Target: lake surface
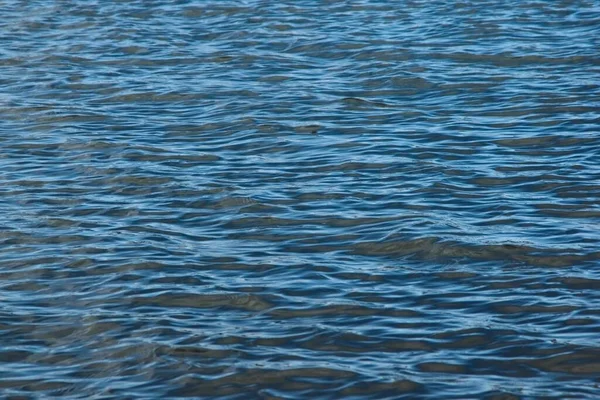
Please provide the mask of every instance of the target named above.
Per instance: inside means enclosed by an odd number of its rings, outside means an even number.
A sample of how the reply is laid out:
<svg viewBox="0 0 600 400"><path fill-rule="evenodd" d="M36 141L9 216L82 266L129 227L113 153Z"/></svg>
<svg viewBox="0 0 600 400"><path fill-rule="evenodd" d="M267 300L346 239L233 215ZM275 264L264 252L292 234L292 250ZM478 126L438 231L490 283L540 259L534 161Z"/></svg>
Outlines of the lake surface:
<svg viewBox="0 0 600 400"><path fill-rule="evenodd" d="M219 1L0 1L0 392L4 398L63 398L392 399L592 399L600 396L600 1Z"/></svg>

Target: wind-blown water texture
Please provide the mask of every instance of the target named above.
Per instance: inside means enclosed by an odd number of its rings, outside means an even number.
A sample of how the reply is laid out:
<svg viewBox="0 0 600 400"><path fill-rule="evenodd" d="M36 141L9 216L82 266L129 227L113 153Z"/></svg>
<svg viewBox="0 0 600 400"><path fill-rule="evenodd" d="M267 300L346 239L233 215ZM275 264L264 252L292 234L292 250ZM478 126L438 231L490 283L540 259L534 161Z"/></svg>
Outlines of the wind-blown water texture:
<svg viewBox="0 0 600 400"><path fill-rule="evenodd" d="M600 3L596 1L245 1L1 1L0 15L0 387L3 395L84 398L214 397L236 399L265 398L591 399L600 396L600 74Z"/></svg>

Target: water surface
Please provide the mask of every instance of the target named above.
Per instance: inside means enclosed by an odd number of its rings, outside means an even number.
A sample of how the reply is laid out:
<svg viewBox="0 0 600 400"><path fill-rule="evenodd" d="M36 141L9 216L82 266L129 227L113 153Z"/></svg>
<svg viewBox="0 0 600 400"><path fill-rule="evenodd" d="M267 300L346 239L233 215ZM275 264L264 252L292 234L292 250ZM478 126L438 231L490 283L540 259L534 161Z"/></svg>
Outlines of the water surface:
<svg viewBox="0 0 600 400"><path fill-rule="evenodd" d="M4 396L116 399L137 398L334 399L466 399L591 399L600 396L600 23L599 1L282 1L7 1L0 3L0 389Z"/></svg>

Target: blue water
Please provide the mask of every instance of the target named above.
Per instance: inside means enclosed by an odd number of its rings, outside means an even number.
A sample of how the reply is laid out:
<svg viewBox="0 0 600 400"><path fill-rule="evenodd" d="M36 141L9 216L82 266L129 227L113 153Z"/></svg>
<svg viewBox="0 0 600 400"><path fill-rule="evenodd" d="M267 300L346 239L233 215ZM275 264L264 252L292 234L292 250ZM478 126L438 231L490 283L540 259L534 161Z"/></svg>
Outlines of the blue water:
<svg viewBox="0 0 600 400"><path fill-rule="evenodd" d="M257 1L7 1L0 1L0 394L5 398L127 399L132 398L324 399L592 399L600 397L600 7L599 1Z"/></svg>

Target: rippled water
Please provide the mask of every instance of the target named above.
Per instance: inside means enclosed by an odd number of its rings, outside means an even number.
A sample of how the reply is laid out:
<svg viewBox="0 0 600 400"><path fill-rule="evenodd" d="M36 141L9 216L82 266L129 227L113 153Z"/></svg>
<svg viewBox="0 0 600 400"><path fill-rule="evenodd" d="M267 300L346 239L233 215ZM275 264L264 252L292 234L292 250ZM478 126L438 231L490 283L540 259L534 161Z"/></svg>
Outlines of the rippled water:
<svg viewBox="0 0 600 400"><path fill-rule="evenodd" d="M596 1L306 1L8 1L0 1L0 385L3 396L56 396L78 398L214 397L236 399L264 398L592 399L600 395L600 2Z"/></svg>

